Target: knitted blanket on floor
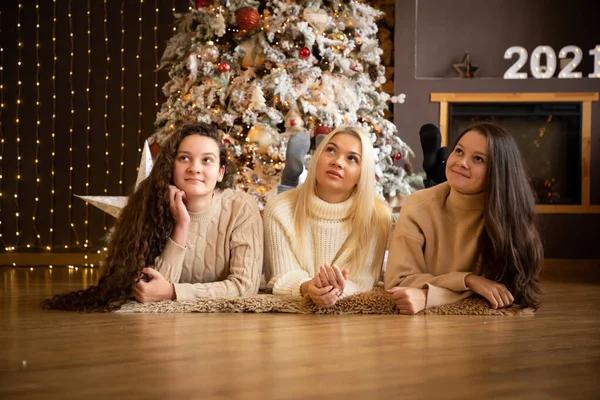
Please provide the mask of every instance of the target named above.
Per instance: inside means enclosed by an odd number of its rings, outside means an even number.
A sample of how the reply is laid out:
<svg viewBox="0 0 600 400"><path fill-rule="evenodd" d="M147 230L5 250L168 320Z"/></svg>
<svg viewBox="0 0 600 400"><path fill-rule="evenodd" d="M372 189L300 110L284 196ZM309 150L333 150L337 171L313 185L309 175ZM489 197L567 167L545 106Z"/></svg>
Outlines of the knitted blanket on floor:
<svg viewBox="0 0 600 400"><path fill-rule="evenodd" d="M308 296L300 298L277 296L269 294L259 294L254 296L242 298L201 298L191 301L164 301L144 304L135 302L126 303L116 312L125 313L263 313L329 314L399 314L394 303L387 298L384 291L379 287L371 291L347 297L337 302L335 306L327 309L317 307ZM534 310L530 308L522 308L515 306L497 310L492 309L489 304L484 298L477 296L472 296L453 304L430 308L421 311L416 315L534 315Z"/></svg>

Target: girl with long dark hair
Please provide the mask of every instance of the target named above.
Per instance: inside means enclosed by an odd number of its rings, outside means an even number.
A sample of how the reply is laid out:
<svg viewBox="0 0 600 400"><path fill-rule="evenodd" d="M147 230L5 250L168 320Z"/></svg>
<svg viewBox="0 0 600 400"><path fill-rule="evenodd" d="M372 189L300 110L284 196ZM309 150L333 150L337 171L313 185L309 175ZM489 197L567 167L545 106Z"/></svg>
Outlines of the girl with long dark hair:
<svg viewBox="0 0 600 400"><path fill-rule="evenodd" d="M396 304L402 313L413 314L429 307L453 303L475 292L488 300L494 309L516 304L536 308L540 306L540 288L538 279L543 260L543 248L535 223L535 197L528 179L525 164L515 141L507 131L493 123L481 122L461 133L448 159L446 167L447 182L412 194L403 206L392 236L385 277L385 285L388 295Z"/></svg>
<svg viewBox="0 0 600 400"><path fill-rule="evenodd" d="M83 290L55 296L42 304L45 308L80 311L113 311L133 297L142 302L166 300L191 300L198 297L232 297L256 294L259 288L263 257L263 234L262 221L256 202L247 194L230 189L233 181L224 145L216 128L208 124L188 122L176 128L162 149L150 174L130 197L116 222L108 244L107 267L98 284Z"/></svg>

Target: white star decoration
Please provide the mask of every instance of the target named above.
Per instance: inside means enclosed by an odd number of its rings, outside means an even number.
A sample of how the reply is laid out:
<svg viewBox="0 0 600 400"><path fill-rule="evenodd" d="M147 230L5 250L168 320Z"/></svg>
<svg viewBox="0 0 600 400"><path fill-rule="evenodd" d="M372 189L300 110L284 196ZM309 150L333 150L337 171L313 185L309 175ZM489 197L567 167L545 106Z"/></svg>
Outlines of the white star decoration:
<svg viewBox="0 0 600 400"><path fill-rule="evenodd" d="M121 211L126 205L128 200L128 196L85 196L75 195L78 197L95 206L105 212L116 218L118 217ZM135 186L135 190L142 181L149 176L153 166L153 162L149 147L147 140L144 144L142 155Z"/></svg>

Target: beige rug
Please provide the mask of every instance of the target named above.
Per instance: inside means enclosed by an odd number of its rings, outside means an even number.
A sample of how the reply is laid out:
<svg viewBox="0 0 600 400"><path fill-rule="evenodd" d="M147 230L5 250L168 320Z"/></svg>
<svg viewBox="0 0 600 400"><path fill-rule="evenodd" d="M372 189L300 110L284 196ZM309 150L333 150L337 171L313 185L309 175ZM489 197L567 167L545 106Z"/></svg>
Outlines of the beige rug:
<svg viewBox="0 0 600 400"><path fill-rule="evenodd" d="M333 308L323 309L316 306L307 296L303 299L262 294L244 298L203 298L192 301L165 301L143 304L135 302L129 302L116 312L127 313L188 313L192 312L203 313L285 313L308 314L400 314L393 303L387 298L381 288L368 292L359 294L342 299ZM492 309L486 300L478 296L472 296L453 304L423 310L417 315L533 315L535 310L528 308L523 309L515 306L497 310Z"/></svg>

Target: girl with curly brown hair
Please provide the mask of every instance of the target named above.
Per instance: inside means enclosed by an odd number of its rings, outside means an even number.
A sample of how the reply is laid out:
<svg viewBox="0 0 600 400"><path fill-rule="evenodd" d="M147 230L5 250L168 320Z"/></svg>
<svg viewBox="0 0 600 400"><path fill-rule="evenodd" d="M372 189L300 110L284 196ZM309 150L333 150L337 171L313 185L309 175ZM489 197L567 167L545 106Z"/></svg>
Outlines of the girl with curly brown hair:
<svg viewBox="0 0 600 400"><path fill-rule="evenodd" d="M45 308L79 311L113 311L133 297L142 303L164 300L191 300L198 297L233 297L257 294L260 281L263 257L263 233L262 220L256 203L251 196L231 189L233 181L222 139L214 126L201 123L185 123L177 128L163 147L149 176L129 198L128 203L119 216L108 244L107 267L98 284L83 290L55 296L42 304Z"/></svg>

